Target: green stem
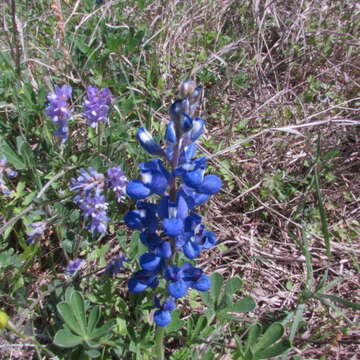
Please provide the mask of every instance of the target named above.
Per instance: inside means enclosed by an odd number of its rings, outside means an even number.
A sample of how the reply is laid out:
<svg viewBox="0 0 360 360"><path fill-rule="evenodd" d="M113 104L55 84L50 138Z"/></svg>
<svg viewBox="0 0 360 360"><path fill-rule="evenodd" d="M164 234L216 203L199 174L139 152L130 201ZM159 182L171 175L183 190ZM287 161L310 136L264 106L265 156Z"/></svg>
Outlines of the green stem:
<svg viewBox="0 0 360 360"><path fill-rule="evenodd" d="M154 359L158 360L162 360L166 359L164 357L164 328L162 327L157 326L156 328L155 339L155 355Z"/></svg>

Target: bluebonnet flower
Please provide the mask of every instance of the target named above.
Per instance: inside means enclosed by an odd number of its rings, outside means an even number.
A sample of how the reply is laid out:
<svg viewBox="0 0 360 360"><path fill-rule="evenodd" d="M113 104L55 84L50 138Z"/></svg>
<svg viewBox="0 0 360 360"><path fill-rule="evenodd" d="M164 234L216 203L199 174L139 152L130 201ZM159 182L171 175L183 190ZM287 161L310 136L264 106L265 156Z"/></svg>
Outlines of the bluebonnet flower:
<svg viewBox="0 0 360 360"><path fill-rule="evenodd" d="M47 222L43 221L40 221L32 223L28 226L32 228L32 231L26 232L27 238L26 242L29 244L33 244L40 239L44 232L46 228L47 224Z"/></svg>
<svg viewBox="0 0 360 360"><path fill-rule="evenodd" d="M80 259L81 258L77 258L73 260L70 260L68 265L67 266L65 270L65 274L70 275L72 275L76 273L81 267L84 264L84 260Z"/></svg>
<svg viewBox="0 0 360 360"><path fill-rule="evenodd" d="M159 299L160 298L156 297L154 299L154 303L155 307L160 309L155 311L154 316L154 320L157 325L161 327L163 327L167 325L171 322L171 311L175 310L176 306L176 304L174 300L170 297L165 300L163 304L161 304Z"/></svg>
<svg viewBox="0 0 360 360"><path fill-rule="evenodd" d="M113 96L108 88L100 89L92 86L88 86L86 90L87 90L87 97L84 103L84 115L87 120L87 123L90 127L95 128L99 122L109 123L108 114L111 104L113 100Z"/></svg>
<svg viewBox="0 0 360 360"><path fill-rule="evenodd" d="M4 195L8 195L12 193L12 192L6 185L4 179L4 175L7 175L7 177L12 178L16 177L17 176L17 172L13 170L9 167L7 165L7 160L4 156L1 160L0 158L0 192L4 194Z"/></svg>
<svg viewBox="0 0 360 360"><path fill-rule="evenodd" d="M115 258L111 260L110 260L105 269L105 272L108 276L113 277L117 275L123 268L123 263L129 260L124 257L125 256L120 255Z"/></svg>
<svg viewBox="0 0 360 360"><path fill-rule="evenodd" d="M49 102L49 104L46 108L47 115L51 118L55 125L59 126L58 130L54 132L54 136L61 136L61 143L64 143L68 138L69 134L68 121L71 116L71 112L68 107L68 101L71 97L72 92L72 88L68 85L64 85L62 86L55 86L54 92L48 94L47 98Z"/></svg>
<svg viewBox="0 0 360 360"><path fill-rule="evenodd" d="M195 142L204 132L204 121L200 118L194 117L195 110L199 103L202 92L196 85L195 81L185 81L181 87L182 99L177 100L169 107L170 120L166 128L164 139L165 145L164 149L154 139L146 129L140 128L137 134L138 140L143 148L151 155L159 156L160 158L139 164L141 179L132 180L127 184L126 193L133 199L137 201L137 209L129 211L124 218L125 224L132 229L141 230L140 240L147 248L147 252L140 256L139 262L141 270L135 273L130 279L128 283L129 290L134 293L141 292L149 288L156 289L160 278L165 278L168 297L162 304L156 296L154 320L158 326L166 326L171 320L171 311L175 309L175 304L174 300L186 296L189 289L195 289L199 291L207 291L210 287L210 279L203 271L188 263L178 266L174 263L174 255L181 251L188 259L194 259L199 256L202 250L212 248L216 243L216 236L212 231L206 230L201 217L195 211L196 207L204 203L214 194L219 191L222 185L221 179L215 175L206 175L206 157L195 158L197 147ZM155 194L160 197L156 203L147 200L150 196L154 199ZM165 168L166 161L171 170Z"/></svg>
<svg viewBox="0 0 360 360"><path fill-rule="evenodd" d="M113 167L109 169L108 169L107 173L108 179L108 185L112 190L115 194L117 201L120 202L124 200L125 198L126 186L128 182L127 178L120 167Z"/></svg>

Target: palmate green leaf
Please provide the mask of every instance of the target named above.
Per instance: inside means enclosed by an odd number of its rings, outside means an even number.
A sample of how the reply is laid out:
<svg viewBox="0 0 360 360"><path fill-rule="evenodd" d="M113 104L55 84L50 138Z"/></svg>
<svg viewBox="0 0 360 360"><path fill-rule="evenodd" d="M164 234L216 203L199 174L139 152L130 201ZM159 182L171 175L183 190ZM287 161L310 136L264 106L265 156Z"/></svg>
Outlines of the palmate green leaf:
<svg viewBox="0 0 360 360"><path fill-rule="evenodd" d="M254 353L257 353L263 350L264 350L277 341L283 336L284 332L284 327L279 323L274 323L269 326L265 332L260 338L258 342L254 345L252 349Z"/></svg>
<svg viewBox="0 0 360 360"><path fill-rule="evenodd" d="M75 335L68 330L67 329L63 329L58 331L55 335L54 340L54 344L61 347L67 348L71 348L76 346L82 343L82 338L79 336Z"/></svg>
<svg viewBox="0 0 360 360"><path fill-rule="evenodd" d="M80 328L80 334L82 334L85 338L87 334L87 328L85 310L85 306L84 301L82 296L78 291L74 291L72 295L71 296L70 301L73 314L77 321L78 325Z"/></svg>
<svg viewBox="0 0 360 360"><path fill-rule="evenodd" d="M274 345L265 349L259 351L254 354L253 357L254 360L267 359L283 354L283 353L291 348L291 344L289 340L288 339L284 339Z"/></svg>
<svg viewBox="0 0 360 360"><path fill-rule="evenodd" d="M59 312L65 323L69 328L77 334L82 336L83 334L81 330L77 321L69 304L65 302L62 302L57 305L58 312Z"/></svg>

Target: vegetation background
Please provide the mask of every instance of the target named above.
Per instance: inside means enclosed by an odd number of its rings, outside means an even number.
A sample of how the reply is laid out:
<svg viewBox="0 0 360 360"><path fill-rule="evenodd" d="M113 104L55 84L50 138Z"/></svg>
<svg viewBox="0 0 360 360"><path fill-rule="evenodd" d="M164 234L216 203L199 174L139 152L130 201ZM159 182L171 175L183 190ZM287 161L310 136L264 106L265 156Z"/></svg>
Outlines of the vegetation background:
<svg viewBox="0 0 360 360"><path fill-rule="evenodd" d="M113 164L121 165L129 180L137 176L137 162L147 159L135 141L136 128L144 124L159 140L180 80L192 78L205 89L199 114L207 123L200 150L210 158L211 172L220 174L224 182L223 189L203 211L208 225L218 236L219 244L200 259L199 264L208 273L221 273L226 280L238 276L243 280L240 295L251 295L257 302L257 308L245 316L217 323L215 330L200 342L186 343L186 334L177 328L177 335L169 335L166 345L167 356L172 359L212 359L237 359L236 350L248 323L256 320L265 325L279 320L293 344L286 356L290 359L358 359L360 352L359 310L360 294L359 260L360 250L360 56L359 52L360 6L356 0L252 0L127 0L6 0L1 3L0 72L0 153L20 175L8 183L14 194L0 200L0 307L9 314L17 328L38 336L39 341L48 344L61 325L55 306L64 295L60 291L65 280L64 269L69 260L79 256L86 260L85 274L102 269L111 257L120 250L130 257L138 253L136 237L124 229L121 217L133 204L113 205L108 235L95 242L82 228L79 212L71 201L69 182L76 174L75 169L93 167L100 171ZM86 128L84 119L78 114L70 120L70 139L62 148L53 137L54 126L45 113L46 97L54 85L72 85L74 114L81 113L85 87L90 84L101 88L108 87L116 97L109 126L104 128L100 140ZM128 298L126 284L131 266L126 265L125 275L112 282L98 280L97 274L76 280L88 302L101 305L108 319L125 310ZM18 337L1 333L1 359L36 359L35 350ZM25 240L29 224L45 218L50 222L45 234L36 245L28 245ZM184 320L205 310L204 303L195 295L182 304L180 318ZM137 342L125 359L147 359L151 351L151 335L143 335L148 343ZM117 318L118 336L126 338L128 331L125 318ZM102 353L102 359L111 359L110 349L110 342Z"/></svg>

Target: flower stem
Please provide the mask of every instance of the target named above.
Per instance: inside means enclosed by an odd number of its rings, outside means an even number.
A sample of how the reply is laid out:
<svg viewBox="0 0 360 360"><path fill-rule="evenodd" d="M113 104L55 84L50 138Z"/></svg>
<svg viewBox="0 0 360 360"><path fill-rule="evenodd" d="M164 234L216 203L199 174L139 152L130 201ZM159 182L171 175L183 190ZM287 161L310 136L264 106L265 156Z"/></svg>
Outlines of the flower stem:
<svg viewBox="0 0 360 360"><path fill-rule="evenodd" d="M159 326L156 327L155 338L155 355L154 359L159 360L164 360L164 328Z"/></svg>

